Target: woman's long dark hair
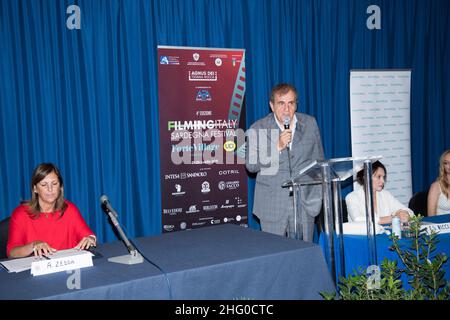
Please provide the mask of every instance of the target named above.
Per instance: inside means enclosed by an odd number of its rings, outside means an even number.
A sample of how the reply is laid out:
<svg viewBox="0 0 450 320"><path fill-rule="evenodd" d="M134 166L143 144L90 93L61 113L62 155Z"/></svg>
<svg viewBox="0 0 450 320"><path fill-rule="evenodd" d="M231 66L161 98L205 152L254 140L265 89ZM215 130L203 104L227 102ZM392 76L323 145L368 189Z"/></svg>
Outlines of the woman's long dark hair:
<svg viewBox="0 0 450 320"><path fill-rule="evenodd" d="M58 168L54 164L50 163L40 163L35 169L32 176L31 183L31 192L32 198L28 201L29 211L30 209L29 215L33 218L38 218L42 210L39 204L38 194L34 192L34 187L48 175L54 172L58 178L60 186L60 193L56 201L54 211L60 211L60 217L62 217L67 207L64 197L63 179Z"/></svg>
<svg viewBox="0 0 450 320"><path fill-rule="evenodd" d="M385 174L385 181L387 178L387 172L385 167L381 162L377 160L372 165L372 174L376 172L377 170L377 169L381 168L384 170ZM362 185L364 184L364 171L362 168L357 174L356 179L359 184Z"/></svg>

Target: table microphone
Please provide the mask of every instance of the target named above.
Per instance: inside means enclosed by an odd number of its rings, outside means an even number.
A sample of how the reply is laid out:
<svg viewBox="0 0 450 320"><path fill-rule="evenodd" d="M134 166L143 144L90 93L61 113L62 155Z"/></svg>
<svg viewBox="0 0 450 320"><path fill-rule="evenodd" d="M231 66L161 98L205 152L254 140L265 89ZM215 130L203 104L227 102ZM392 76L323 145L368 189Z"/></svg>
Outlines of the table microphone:
<svg viewBox="0 0 450 320"><path fill-rule="evenodd" d="M144 259L142 256L133 245L129 240L123 231L117 219L118 215L111 205L107 196L103 195L99 198L102 205L102 209L108 214L113 224L126 246L130 254L116 257L108 258L108 261L118 263L131 265L132 264L142 263Z"/></svg>

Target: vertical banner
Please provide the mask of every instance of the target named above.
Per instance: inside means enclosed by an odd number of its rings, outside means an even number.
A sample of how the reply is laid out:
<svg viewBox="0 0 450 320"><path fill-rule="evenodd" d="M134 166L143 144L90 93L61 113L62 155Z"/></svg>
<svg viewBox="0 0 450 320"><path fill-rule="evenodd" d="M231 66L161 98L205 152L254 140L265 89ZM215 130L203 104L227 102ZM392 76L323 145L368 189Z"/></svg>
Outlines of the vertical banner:
<svg viewBox="0 0 450 320"><path fill-rule="evenodd" d="M386 188L401 202L407 206L412 194L411 161L410 128L410 92L411 70L370 70L368 71L350 71L350 93L352 156L383 156L381 160L388 170Z"/></svg>
<svg viewBox="0 0 450 320"><path fill-rule="evenodd" d="M162 222L162 232L168 232L226 223L231 223L247 226L247 178L245 168L245 152L240 152L245 146L245 113L244 108L245 86L245 50L237 49L195 48L158 46L158 75L159 97Z"/></svg>

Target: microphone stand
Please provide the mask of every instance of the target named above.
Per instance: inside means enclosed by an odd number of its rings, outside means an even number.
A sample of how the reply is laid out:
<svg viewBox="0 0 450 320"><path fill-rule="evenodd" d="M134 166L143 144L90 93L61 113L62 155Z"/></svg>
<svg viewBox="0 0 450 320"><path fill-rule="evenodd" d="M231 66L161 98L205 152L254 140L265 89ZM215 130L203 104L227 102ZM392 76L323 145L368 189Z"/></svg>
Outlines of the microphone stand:
<svg viewBox="0 0 450 320"><path fill-rule="evenodd" d="M104 208L123 241L124 241L128 251L129 251L129 254L115 257L108 258L108 261L115 263L127 264L130 265L135 264L142 263L144 259L142 256L131 243L123 231L117 219L117 213L108 210L105 205Z"/></svg>
<svg viewBox="0 0 450 320"><path fill-rule="evenodd" d="M290 154L290 148L288 145L287 147L288 163L289 169L289 173L292 184L290 187L290 193L292 192L293 199L294 219L294 239L298 239L299 238L298 234L297 225L297 204L296 193L294 189L294 183L292 179L292 172Z"/></svg>
<svg viewBox="0 0 450 320"><path fill-rule="evenodd" d="M292 192L293 199L294 219L294 238L296 239L300 238L298 237L297 224L297 203L296 194L294 190L294 183L292 180L292 169L291 165L290 148L289 144L286 146L288 159L289 174L292 184L289 188L290 195ZM285 122L284 127L285 129L289 129L289 125L285 118Z"/></svg>

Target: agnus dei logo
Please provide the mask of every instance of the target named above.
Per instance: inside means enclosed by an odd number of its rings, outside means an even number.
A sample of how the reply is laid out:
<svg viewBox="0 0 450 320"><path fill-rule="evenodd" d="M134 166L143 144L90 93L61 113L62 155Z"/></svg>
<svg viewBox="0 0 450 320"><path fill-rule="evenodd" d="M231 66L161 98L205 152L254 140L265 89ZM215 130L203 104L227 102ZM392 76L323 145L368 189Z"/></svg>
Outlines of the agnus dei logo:
<svg viewBox="0 0 450 320"><path fill-rule="evenodd" d="M212 101L212 99L209 91L205 89L202 89L198 91L196 97L196 101Z"/></svg>
<svg viewBox="0 0 450 320"><path fill-rule="evenodd" d="M231 152L235 150L236 149L236 145L235 142L230 140L225 142L223 147L226 152Z"/></svg>
<svg viewBox="0 0 450 320"><path fill-rule="evenodd" d="M163 226L164 230L169 232L173 231L175 226L173 225L165 225Z"/></svg>

